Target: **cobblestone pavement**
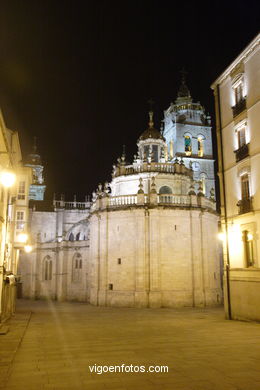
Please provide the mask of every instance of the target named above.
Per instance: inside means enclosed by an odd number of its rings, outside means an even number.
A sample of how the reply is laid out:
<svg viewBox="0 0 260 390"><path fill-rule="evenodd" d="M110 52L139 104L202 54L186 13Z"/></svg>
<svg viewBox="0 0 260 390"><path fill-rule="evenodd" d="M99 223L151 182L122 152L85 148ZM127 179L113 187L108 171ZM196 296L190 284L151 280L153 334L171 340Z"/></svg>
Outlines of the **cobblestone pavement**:
<svg viewBox="0 0 260 390"><path fill-rule="evenodd" d="M17 315L10 322L10 329L8 333L0 336L1 389L10 390L36 390L40 389L59 390L93 390L231 390L260 390L260 324L224 320L223 308L205 309L146 309L104 308L77 303L63 303L36 301L18 301ZM94 365L100 366L119 365L123 364L127 365L158 366L169 366L169 373L104 373L100 375L89 370L89 366Z"/></svg>

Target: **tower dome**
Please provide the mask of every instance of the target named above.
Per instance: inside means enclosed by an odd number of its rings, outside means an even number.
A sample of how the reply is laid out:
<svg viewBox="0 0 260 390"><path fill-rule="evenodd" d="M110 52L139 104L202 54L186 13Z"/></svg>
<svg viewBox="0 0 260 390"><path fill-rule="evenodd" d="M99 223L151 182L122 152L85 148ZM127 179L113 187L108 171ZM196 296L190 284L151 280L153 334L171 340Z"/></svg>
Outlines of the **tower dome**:
<svg viewBox="0 0 260 390"><path fill-rule="evenodd" d="M142 161L155 162L160 162L161 157L164 153L166 146L165 140L162 134L154 127L153 116L153 111L149 111L149 119L148 128L142 133L137 142L138 150L138 155Z"/></svg>

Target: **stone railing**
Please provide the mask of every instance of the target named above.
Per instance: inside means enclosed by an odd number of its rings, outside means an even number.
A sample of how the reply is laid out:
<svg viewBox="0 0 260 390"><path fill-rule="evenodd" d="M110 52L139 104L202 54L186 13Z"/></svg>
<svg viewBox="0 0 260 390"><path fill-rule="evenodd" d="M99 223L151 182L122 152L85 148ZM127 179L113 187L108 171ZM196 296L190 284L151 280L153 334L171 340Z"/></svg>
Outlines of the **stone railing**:
<svg viewBox="0 0 260 390"><path fill-rule="evenodd" d="M216 205L215 201L210 199L203 196L191 195L156 194L143 194L113 196L107 196L96 199L92 206L92 211L106 209L121 208L125 208L133 206L142 206L146 205L157 206L195 207L216 210Z"/></svg>
<svg viewBox="0 0 260 390"><path fill-rule="evenodd" d="M189 195L181 195L163 194L159 194L158 197L158 204L164 204L183 205L190 205L191 202L190 197Z"/></svg>
<svg viewBox="0 0 260 390"><path fill-rule="evenodd" d="M109 197L108 200L108 205L111 206L117 206L128 205L132 205L137 204L137 195L124 195L122 196L117 196Z"/></svg>
<svg viewBox="0 0 260 390"><path fill-rule="evenodd" d="M144 173L151 172L167 173L174 174L183 174L192 177L193 171L185 166L184 164L176 163L166 163L152 162L150 163L143 163L139 165L126 165L128 166L121 165L115 168L115 170L113 174L113 177L115 177L123 175L131 175L146 172Z"/></svg>
<svg viewBox="0 0 260 390"><path fill-rule="evenodd" d="M81 210L90 209L91 205L91 202L79 202L75 201L69 202L61 200L54 200L53 203L54 208L62 208L70 210L77 209Z"/></svg>

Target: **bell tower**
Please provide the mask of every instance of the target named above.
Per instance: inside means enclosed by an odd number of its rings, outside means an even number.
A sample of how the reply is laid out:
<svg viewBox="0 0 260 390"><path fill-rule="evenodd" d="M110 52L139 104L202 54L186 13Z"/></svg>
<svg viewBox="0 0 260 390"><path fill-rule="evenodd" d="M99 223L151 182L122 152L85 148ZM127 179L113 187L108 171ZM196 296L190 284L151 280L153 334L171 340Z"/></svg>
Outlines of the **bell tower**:
<svg viewBox="0 0 260 390"><path fill-rule="evenodd" d="M38 152L37 150L36 137L34 137L34 141L32 151L32 153L27 156L27 160L26 161L25 166L31 167L33 171L33 182L30 186L29 195L29 199L36 200L44 200L44 195L46 187L45 183L44 185L43 170L44 168L42 164L41 157Z"/></svg>
<svg viewBox="0 0 260 390"><path fill-rule="evenodd" d="M181 82L175 103L171 103L170 107L164 111L164 126L163 135L167 144L167 154L176 157L181 157L186 166L193 169L196 188L202 184L203 192L207 197L210 197L211 191L215 189L214 164L212 145L212 133L211 120L209 116L205 114L205 108L198 102L193 102L189 89L186 83L186 72L182 71L182 77Z"/></svg>

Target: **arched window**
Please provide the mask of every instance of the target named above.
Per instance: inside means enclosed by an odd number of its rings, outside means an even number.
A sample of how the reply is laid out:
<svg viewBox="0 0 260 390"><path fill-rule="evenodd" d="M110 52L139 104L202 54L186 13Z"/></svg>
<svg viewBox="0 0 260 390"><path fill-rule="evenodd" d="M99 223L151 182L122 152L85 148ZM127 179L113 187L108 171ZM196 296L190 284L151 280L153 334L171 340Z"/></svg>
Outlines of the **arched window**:
<svg viewBox="0 0 260 390"><path fill-rule="evenodd" d="M69 236L69 241L74 241L74 234L71 232Z"/></svg>
<svg viewBox="0 0 260 390"><path fill-rule="evenodd" d="M160 203L172 203L172 198L171 193L172 195L172 189L168 186L162 186L159 191L159 199Z"/></svg>
<svg viewBox="0 0 260 390"><path fill-rule="evenodd" d="M203 157L204 153L204 140L202 136L198 136L198 155L199 157Z"/></svg>
<svg viewBox="0 0 260 390"><path fill-rule="evenodd" d="M79 231L76 235L76 241L79 241L80 239L80 233Z"/></svg>
<svg viewBox="0 0 260 390"><path fill-rule="evenodd" d="M185 147L185 152L187 156L190 156L192 154L192 150L191 137L189 135L185 135L184 137Z"/></svg>
<svg viewBox="0 0 260 390"><path fill-rule="evenodd" d="M159 191L159 194L172 194L172 189L168 186L162 186Z"/></svg>
<svg viewBox="0 0 260 390"><path fill-rule="evenodd" d="M202 173L200 176L201 183L202 189L203 194L206 194L206 177L207 177L205 173Z"/></svg>
<svg viewBox="0 0 260 390"><path fill-rule="evenodd" d="M52 261L50 257L51 256L46 256L43 261L43 280L48 281L48 280L52 280Z"/></svg>
<svg viewBox="0 0 260 390"><path fill-rule="evenodd" d="M82 258L80 254L78 253L77 253L73 256L72 263L72 282L80 282L82 278Z"/></svg>

